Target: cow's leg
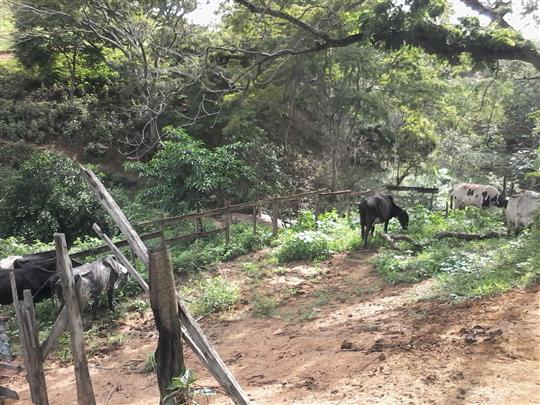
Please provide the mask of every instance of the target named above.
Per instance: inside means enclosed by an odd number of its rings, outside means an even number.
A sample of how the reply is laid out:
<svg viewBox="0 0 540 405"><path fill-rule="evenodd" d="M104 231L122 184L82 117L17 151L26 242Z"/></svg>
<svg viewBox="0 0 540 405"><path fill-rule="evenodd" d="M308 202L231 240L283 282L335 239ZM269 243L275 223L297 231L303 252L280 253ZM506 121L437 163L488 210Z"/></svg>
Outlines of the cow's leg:
<svg viewBox="0 0 540 405"><path fill-rule="evenodd" d="M387 233L388 231L389 220L387 220L386 222L385 220L384 227L384 233Z"/></svg>
<svg viewBox="0 0 540 405"><path fill-rule="evenodd" d="M107 291L107 295L109 308L110 311L113 311L113 292L114 290L112 288Z"/></svg>
<svg viewBox="0 0 540 405"><path fill-rule="evenodd" d="M364 237L364 248L367 248L367 244L370 232L373 234L374 226L374 219L369 218L371 219L367 221L366 226L366 231Z"/></svg>
<svg viewBox="0 0 540 405"><path fill-rule="evenodd" d="M98 319L97 312L98 314L99 303L100 299L98 294L97 296L93 297L92 301L92 305L91 307L93 319L96 320Z"/></svg>

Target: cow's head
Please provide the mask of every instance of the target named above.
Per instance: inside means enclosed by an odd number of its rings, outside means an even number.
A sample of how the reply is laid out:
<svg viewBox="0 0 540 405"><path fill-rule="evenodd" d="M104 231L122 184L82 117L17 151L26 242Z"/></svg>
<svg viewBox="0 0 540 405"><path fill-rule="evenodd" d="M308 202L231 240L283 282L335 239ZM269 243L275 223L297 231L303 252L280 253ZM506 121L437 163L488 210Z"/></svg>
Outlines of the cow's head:
<svg viewBox="0 0 540 405"><path fill-rule="evenodd" d="M407 230L409 222L409 217L408 213L404 210L401 210L397 216L398 219L403 230Z"/></svg>
<svg viewBox="0 0 540 405"><path fill-rule="evenodd" d="M111 255L104 258L103 260L103 264L111 269L115 273L117 274L117 279L114 285L114 288L117 288L120 282L124 282L127 278L128 271L127 268L120 263L117 258Z"/></svg>

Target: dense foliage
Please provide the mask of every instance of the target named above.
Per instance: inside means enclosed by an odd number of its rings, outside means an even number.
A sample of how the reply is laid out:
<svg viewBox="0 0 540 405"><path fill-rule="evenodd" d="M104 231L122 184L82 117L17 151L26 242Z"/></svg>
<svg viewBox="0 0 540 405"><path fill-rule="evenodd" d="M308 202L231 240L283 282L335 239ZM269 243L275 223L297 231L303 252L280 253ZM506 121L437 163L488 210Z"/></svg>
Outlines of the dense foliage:
<svg viewBox="0 0 540 405"><path fill-rule="evenodd" d="M66 238L70 243L78 237L92 233L91 227L94 222L100 223L104 228L108 230L108 221L95 198L81 178L78 168L70 159L53 153L36 152L28 160L21 164L20 169L6 180L0 202L0 237L8 237L16 234L26 241L40 240L46 242L53 240L53 232L61 232L66 234Z"/></svg>

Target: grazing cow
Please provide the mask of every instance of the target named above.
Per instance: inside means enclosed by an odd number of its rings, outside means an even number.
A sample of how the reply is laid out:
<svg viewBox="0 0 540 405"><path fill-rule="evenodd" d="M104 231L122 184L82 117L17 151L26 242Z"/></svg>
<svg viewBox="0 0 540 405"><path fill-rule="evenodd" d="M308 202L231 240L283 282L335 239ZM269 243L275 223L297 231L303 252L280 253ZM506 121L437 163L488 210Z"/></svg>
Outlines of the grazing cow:
<svg viewBox="0 0 540 405"><path fill-rule="evenodd" d="M56 255L55 251L26 255L22 257L12 256L2 260L7 268L1 267L2 270L10 270L14 272L19 299L23 299L23 291L28 288L32 293L35 303L52 296L54 285L58 278L56 274ZM8 305L12 303L12 297L9 271L0 271L0 305ZM72 260L73 267L80 266L79 262Z"/></svg>
<svg viewBox="0 0 540 405"><path fill-rule="evenodd" d="M390 219L397 217L403 229L406 230L409 222L409 216L407 212L395 204L392 196L387 194L378 194L376 195L365 199L359 203L359 208L361 227L361 235L364 242L364 247L367 247L367 242L370 231L373 236L374 228L374 224L384 222L384 232L387 233L388 224Z"/></svg>
<svg viewBox="0 0 540 405"><path fill-rule="evenodd" d="M499 207L505 208L507 204L507 199L503 194L499 193L495 187L488 185L463 183L454 186L450 192L450 206L458 209L462 209L467 206L472 206L480 208Z"/></svg>
<svg viewBox="0 0 540 405"><path fill-rule="evenodd" d="M534 192L535 191L523 190L520 194L510 197L506 211L507 228L508 236L513 233L517 236L521 230L529 226L533 223L535 218L540 212L540 193Z"/></svg>
<svg viewBox="0 0 540 405"><path fill-rule="evenodd" d="M104 292L107 293L109 309L113 310L113 291L118 287L119 283L127 278L128 271L114 256L110 255L102 259L91 263L85 264L74 269L73 273L79 294L81 304L83 307L92 300L93 302L92 306L94 311L94 316L97 308L100 294ZM56 284L56 291L61 301L63 301L62 290L59 280Z"/></svg>
<svg viewBox="0 0 540 405"><path fill-rule="evenodd" d="M32 266L6 271L0 271L0 305L8 305L13 303L12 293L10 279L10 273L13 271L17 287L17 291L19 300L23 300L23 291L28 288L31 292L35 303L52 296L53 287L57 277L57 272L38 266Z"/></svg>

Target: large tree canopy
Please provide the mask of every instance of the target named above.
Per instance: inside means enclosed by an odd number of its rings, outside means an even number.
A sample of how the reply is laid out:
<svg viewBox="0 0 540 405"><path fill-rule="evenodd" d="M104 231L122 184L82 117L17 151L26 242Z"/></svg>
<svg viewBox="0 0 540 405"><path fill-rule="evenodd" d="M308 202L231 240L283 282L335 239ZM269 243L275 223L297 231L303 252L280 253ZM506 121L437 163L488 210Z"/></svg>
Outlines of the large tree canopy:
<svg viewBox="0 0 540 405"><path fill-rule="evenodd" d="M475 18L462 19L461 24L450 24L445 16L447 5L446 0L412 0L401 2L391 0L375 1L342 0L336 1L287 1L233 0L243 9L257 15L258 23L272 25L285 24L289 26L288 32L297 31L298 35L285 47L282 42L276 47L269 46L261 50L242 49L242 51L258 56L258 61L285 55L295 55L314 52L330 48L343 47L355 43L369 43L395 49L408 45L418 46L428 52L455 61L464 53L470 53L474 59L481 61L492 61L498 59L520 60L528 62L540 70L540 53L533 43L526 40L503 20L504 13L495 11L476 0L467 0L467 4L474 5L476 9L493 19L495 23L483 28ZM276 37L276 30L267 29L267 36Z"/></svg>

